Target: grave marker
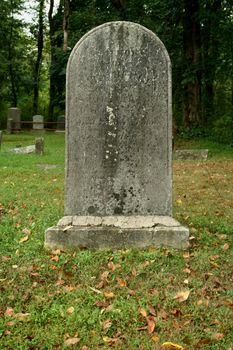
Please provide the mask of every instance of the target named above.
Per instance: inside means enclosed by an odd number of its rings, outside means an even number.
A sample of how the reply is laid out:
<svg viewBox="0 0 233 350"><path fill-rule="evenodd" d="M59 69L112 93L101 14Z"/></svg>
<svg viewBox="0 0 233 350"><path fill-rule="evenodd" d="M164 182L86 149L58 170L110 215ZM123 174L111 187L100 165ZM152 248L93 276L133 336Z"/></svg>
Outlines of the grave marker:
<svg viewBox="0 0 233 350"><path fill-rule="evenodd" d="M57 226L47 229L45 237L45 246L51 248L79 247L96 248L146 247L162 245L183 248L188 246L188 230L172 218L172 149L171 72L169 56L164 46L155 34L138 24L127 22L111 22L100 26L87 33L75 46L70 56L67 71L66 111L67 123L65 216L59 222Z"/></svg>

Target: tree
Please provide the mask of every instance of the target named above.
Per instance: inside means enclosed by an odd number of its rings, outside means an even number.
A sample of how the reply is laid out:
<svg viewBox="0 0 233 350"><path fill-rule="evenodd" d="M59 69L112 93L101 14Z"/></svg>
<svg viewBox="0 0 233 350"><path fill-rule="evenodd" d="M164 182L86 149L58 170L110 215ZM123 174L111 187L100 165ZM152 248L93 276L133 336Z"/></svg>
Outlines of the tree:
<svg viewBox="0 0 233 350"><path fill-rule="evenodd" d="M40 73L40 69L42 61L42 55L44 43L44 19L43 21L44 13L44 0L38 0L39 2L39 10L38 21L37 40L37 56L35 64L34 75L34 85L33 106L33 113L34 115L38 113L38 109L39 89Z"/></svg>

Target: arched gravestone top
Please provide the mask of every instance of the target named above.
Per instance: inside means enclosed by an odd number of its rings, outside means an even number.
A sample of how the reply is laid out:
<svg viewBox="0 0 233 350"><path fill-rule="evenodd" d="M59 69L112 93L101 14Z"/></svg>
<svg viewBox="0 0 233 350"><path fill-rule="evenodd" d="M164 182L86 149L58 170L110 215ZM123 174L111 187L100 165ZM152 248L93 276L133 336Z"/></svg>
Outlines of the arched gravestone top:
<svg viewBox="0 0 233 350"><path fill-rule="evenodd" d="M90 216L123 215L171 215L172 207L171 141L171 72L169 56L163 44L155 34L141 25L129 22L111 22L100 26L87 33L76 45L71 54L67 68L66 114L67 120L66 177L65 214L70 215Z"/></svg>

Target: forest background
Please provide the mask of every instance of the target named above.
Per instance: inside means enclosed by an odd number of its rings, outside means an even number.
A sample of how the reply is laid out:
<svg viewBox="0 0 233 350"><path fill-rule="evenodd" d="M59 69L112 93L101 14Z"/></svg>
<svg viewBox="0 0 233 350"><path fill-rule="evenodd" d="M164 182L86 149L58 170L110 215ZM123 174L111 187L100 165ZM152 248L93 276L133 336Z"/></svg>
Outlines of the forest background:
<svg viewBox="0 0 233 350"><path fill-rule="evenodd" d="M89 30L105 22L119 20L138 22L156 33L166 46L172 62L173 88L173 118L174 132L185 137L207 136L212 138L216 141L231 144L233 140L233 0L105 0L47 0L0 0L0 9L0 128L6 128L7 112L8 107L19 107L22 111L22 120L32 120L32 116L36 114L43 114L46 121L56 121L58 116L65 113L65 77L67 61L72 49L78 40ZM26 21L26 7L30 4L30 11L31 21Z"/></svg>

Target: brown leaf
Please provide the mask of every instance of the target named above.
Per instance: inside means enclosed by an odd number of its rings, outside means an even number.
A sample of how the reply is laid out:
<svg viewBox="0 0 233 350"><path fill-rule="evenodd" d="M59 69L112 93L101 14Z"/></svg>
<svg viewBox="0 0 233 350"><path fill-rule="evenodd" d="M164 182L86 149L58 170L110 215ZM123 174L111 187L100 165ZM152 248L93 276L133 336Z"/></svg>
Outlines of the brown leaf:
<svg viewBox="0 0 233 350"><path fill-rule="evenodd" d="M184 268L182 271L189 274L191 273L191 270L188 268Z"/></svg>
<svg viewBox="0 0 233 350"><path fill-rule="evenodd" d="M121 288L123 288L127 286L127 282L123 279L119 278L117 278L118 286Z"/></svg>
<svg viewBox="0 0 233 350"><path fill-rule="evenodd" d="M158 311L157 316L165 320L168 318L168 313L163 309L162 309Z"/></svg>
<svg viewBox="0 0 233 350"><path fill-rule="evenodd" d="M4 263L5 262L11 260L11 257L9 256L2 256L1 259Z"/></svg>
<svg viewBox="0 0 233 350"><path fill-rule="evenodd" d="M18 313L14 315L14 318L21 320L23 320L29 316L31 314L29 313Z"/></svg>
<svg viewBox="0 0 233 350"><path fill-rule="evenodd" d="M180 350L184 349L182 346L171 342L166 342L161 345L163 348L170 349L175 349Z"/></svg>
<svg viewBox="0 0 233 350"><path fill-rule="evenodd" d="M145 309L144 308L140 308L139 311L140 314L145 318L147 318L147 313Z"/></svg>
<svg viewBox="0 0 233 350"><path fill-rule="evenodd" d="M96 306L102 308L107 308L109 306L109 302L101 300L97 300L95 303Z"/></svg>
<svg viewBox="0 0 233 350"><path fill-rule="evenodd" d="M190 257L190 253L188 252L184 252L183 255L184 260L185 259L189 259Z"/></svg>
<svg viewBox="0 0 233 350"><path fill-rule="evenodd" d="M222 248L224 250L228 250L229 248L229 244L227 243L225 243Z"/></svg>
<svg viewBox="0 0 233 350"><path fill-rule="evenodd" d="M109 271L105 271L101 274L100 278L102 281L106 281L108 277L109 273Z"/></svg>
<svg viewBox="0 0 233 350"><path fill-rule="evenodd" d="M150 304L149 305L149 311L151 315L156 316L156 312L154 307Z"/></svg>
<svg viewBox="0 0 233 350"><path fill-rule="evenodd" d="M65 284L65 281L61 279L58 279L55 284L55 286L59 286Z"/></svg>
<svg viewBox="0 0 233 350"><path fill-rule="evenodd" d="M149 334L152 334L155 328L155 324L154 320L152 320L148 318L147 319L147 329Z"/></svg>
<svg viewBox="0 0 233 350"><path fill-rule="evenodd" d="M136 269L134 267L131 272L131 275L134 277L136 277L138 274Z"/></svg>
<svg viewBox="0 0 233 350"><path fill-rule="evenodd" d="M224 334L222 333L216 333L212 334L211 338L215 340L222 340L224 338Z"/></svg>
<svg viewBox="0 0 233 350"><path fill-rule="evenodd" d="M142 331L147 330L147 326L140 326L142 327L138 327L137 330L138 331Z"/></svg>
<svg viewBox="0 0 233 350"><path fill-rule="evenodd" d="M110 319L107 319L102 322L102 326L103 330L109 329L111 327L112 323Z"/></svg>
<svg viewBox="0 0 233 350"><path fill-rule="evenodd" d="M6 311L5 312L5 316L12 317L14 315L14 311L13 308L7 307Z"/></svg>
<svg viewBox="0 0 233 350"><path fill-rule="evenodd" d="M5 324L10 327L15 325L15 322L14 321L10 321Z"/></svg>
<svg viewBox="0 0 233 350"><path fill-rule="evenodd" d="M160 339L158 335L153 335L155 336L152 336L151 340L155 343L157 343L159 340Z"/></svg>
<svg viewBox="0 0 233 350"><path fill-rule="evenodd" d="M107 266L108 266L108 267L111 271L115 271L116 269L121 267L121 265L119 264L115 264L111 261L110 261Z"/></svg>
<svg viewBox="0 0 233 350"><path fill-rule="evenodd" d="M152 295L159 295L159 293L158 289L154 288L153 288L149 290L149 293Z"/></svg>
<svg viewBox="0 0 233 350"><path fill-rule="evenodd" d="M74 311L75 310L74 307L70 307L65 311L69 314L72 314Z"/></svg>
<svg viewBox="0 0 233 350"><path fill-rule="evenodd" d="M190 290L183 290L185 291L181 291L175 295L173 299L178 300L176 301L182 302L187 300L190 294Z"/></svg>
<svg viewBox="0 0 233 350"><path fill-rule="evenodd" d="M52 257L51 260L57 262L59 261L59 257L60 256L56 255Z"/></svg>
<svg viewBox="0 0 233 350"><path fill-rule="evenodd" d="M111 291L106 291L103 293L106 298L113 298L115 296L113 292Z"/></svg>
<svg viewBox="0 0 233 350"><path fill-rule="evenodd" d="M74 337L73 338L69 338L65 340L64 345L67 346L71 346L76 344L80 342L80 338Z"/></svg>
<svg viewBox="0 0 233 350"><path fill-rule="evenodd" d="M27 242L26 241L30 238L27 236L23 236L25 237L21 237L19 240L19 243Z"/></svg>
<svg viewBox="0 0 233 350"><path fill-rule="evenodd" d="M23 233L26 235L30 235L31 234L31 230L27 228L25 228L22 230L22 234Z"/></svg>
<svg viewBox="0 0 233 350"><path fill-rule="evenodd" d="M132 296L135 296L136 294L136 292L134 290L128 289L128 294Z"/></svg>

